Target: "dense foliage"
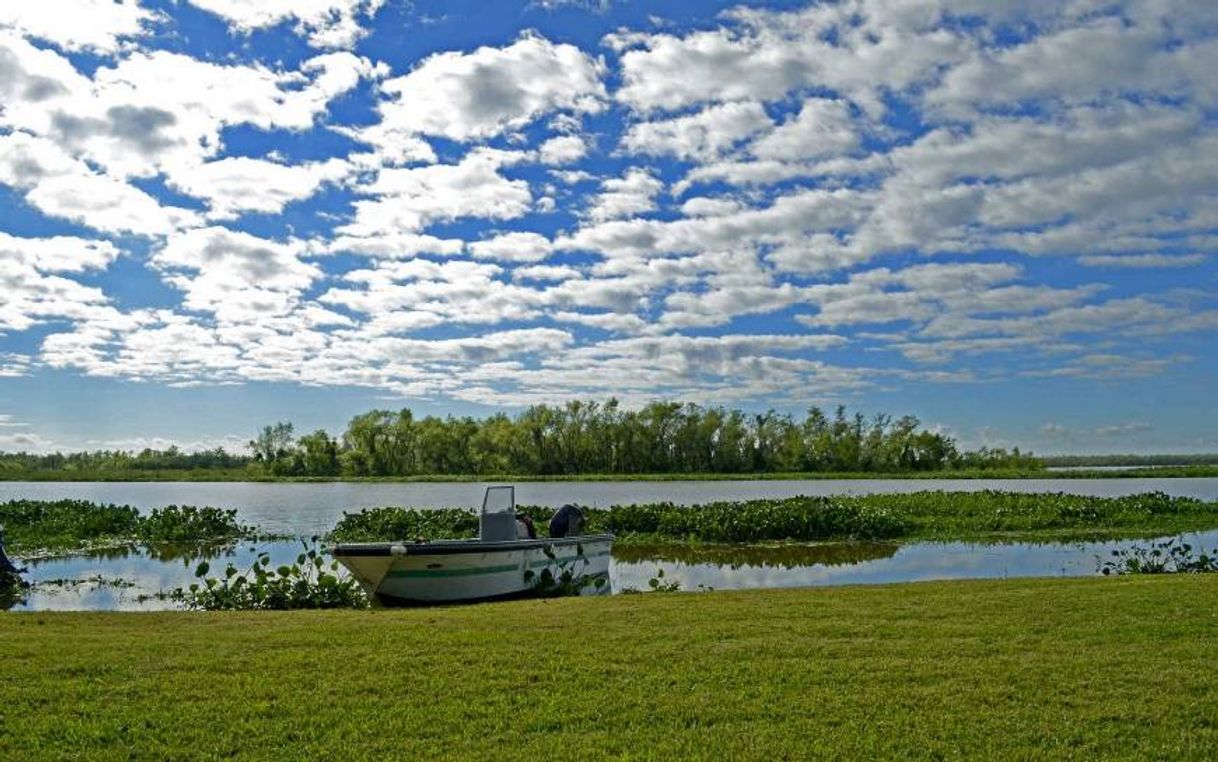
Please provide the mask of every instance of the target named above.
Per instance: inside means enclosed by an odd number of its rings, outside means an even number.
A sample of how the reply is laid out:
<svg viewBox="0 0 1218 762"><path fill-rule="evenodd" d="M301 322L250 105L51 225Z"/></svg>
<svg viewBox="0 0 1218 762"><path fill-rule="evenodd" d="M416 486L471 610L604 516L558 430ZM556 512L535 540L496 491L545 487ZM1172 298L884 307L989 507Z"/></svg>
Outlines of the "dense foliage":
<svg viewBox="0 0 1218 762"><path fill-rule="evenodd" d="M384 477L484 475L558 476L613 474L927 473L949 469L1027 471L1041 468L1040 461L1023 452L984 448L973 452L961 451L950 436L924 428L916 416L850 415L840 406L832 416L813 406L802 420L771 410L761 414L672 402L657 402L629 411L612 398L606 403L573 401L563 405L535 405L514 416L501 413L485 417L415 417L411 410L374 410L354 417L339 437L321 429L298 437L291 422L266 425L248 444L250 455L233 455L220 448L187 454L179 449L38 454L0 452L0 478L54 478L58 475L94 479L318 477Z"/></svg>
<svg viewBox="0 0 1218 762"><path fill-rule="evenodd" d="M87 473L216 470L243 468L251 461L250 457L231 454L221 448L196 452L183 452L175 446L165 450L145 449L139 452L110 450L89 452L40 454L34 453L0 453L0 475L45 472L74 472Z"/></svg>
<svg viewBox="0 0 1218 762"><path fill-rule="evenodd" d="M251 535L254 529L238 524L235 510L170 506L143 516L133 507L74 500L17 500L0 503L0 524L6 528L9 551L70 551L94 546L139 541L150 544L223 541Z"/></svg>
<svg viewBox="0 0 1218 762"><path fill-rule="evenodd" d="M693 506L660 503L585 509L587 532L611 532L622 538L688 540L716 543L753 543L769 541L869 540L903 538L953 539L983 536L1048 535L1099 535L1137 531L1169 531L1218 526L1218 504L1158 493L1109 498L1052 493L1033 494L992 491L960 492L930 492L849 496L816 496L724 502ZM381 508L345 514L329 537L334 541L375 541L472 537L477 534L478 519L472 510ZM542 528L553 512L549 508L521 507Z"/></svg>
<svg viewBox="0 0 1218 762"><path fill-rule="evenodd" d="M354 417L339 439L322 430L294 439L291 423L266 426L250 444L257 466L274 475L353 476L405 476L423 474L518 474L525 475L822 472L916 472L949 469L1038 469L1038 460L1018 451L990 450L960 452L951 436L923 429L917 417L850 415L840 406L832 417L814 406L802 421L771 411L756 416L720 407L708 408L661 401L629 411L612 399L605 403L575 401L562 406L534 405L515 417L500 413L483 419L430 416L416 420L411 410L376 410Z"/></svg>
<svg viewBox="0 0 1218 762"><path fill-rule="evenodd" d="M216 577L209 576L210 566L206 561L198 566L194 574L201 582L191 583L187 589L177 588L169 596L191 610L268 610L362 608L368 605L367 597L354 579L337 575L338 563L332 560L327 562L317 547L317 537L308 542L302 541L303 550L297 557L295 563L271 569L269 553L261 553L247 571L242 574L232 563L228 564L222 576Z"/></svg>
<svg viewBox="0 0 1218 762"><path fill-rule="evenodd" d="M212 541L234 539L252 535L255 529L238 524L236 517L237 511L233 509L171 505L167 507L153 510L149 515L140 517L137 533L138 538L147 543L180 543L206 539Z"/></svg>

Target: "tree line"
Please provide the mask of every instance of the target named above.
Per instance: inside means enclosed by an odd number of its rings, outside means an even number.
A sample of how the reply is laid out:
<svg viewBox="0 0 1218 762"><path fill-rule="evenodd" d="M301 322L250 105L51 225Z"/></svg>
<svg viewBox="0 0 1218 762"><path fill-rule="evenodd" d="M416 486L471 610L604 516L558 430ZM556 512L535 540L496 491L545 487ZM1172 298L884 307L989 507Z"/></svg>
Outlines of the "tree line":
<svg viewBox="0 0 1218 762"><path fill-rule="evenodd" d="M31 472L71 472L78 473L141 472L245 469L254 461L250 456L230 453L221 448L191 452L184 452L174 445L165 450L145 449L139 451L105 450L65 453L0 452L0 474L9 474Z"/></svg>
<svg viewBox="0 0 1218 762"><path fill-rule="evenodd" d="M373 410L354 417L339 437L322 429L297 437L291 423L283 422L264 427L249 444L254 468L271 475L382 477L422 475L527 475L836 472L910 472L955 469L1040 469L1040 461L1018 450L988 449L961 451L949 435L925 429L916 416L850 414L841 406L831 415L814 406L802 420L772 411L751 415L740 410L658 401L630 411L611 398L607 403L575 401L560 406L535 405L512 417L502 412L484 418L415 416L411 410Z"/></svg>
<svg viewBox="0 0 1218 762"><path fill-rule="evenodd" d="M756 414L734 409L657 401L638 409L626 409L614 398L606 402L573 401L562 405L534 405L515 415L416 417L410 409L370 411L354 417L337 437L322 429L299 436L289 421L264 426L248 444L249 454L234 454L221 448L187 453L179 449L61 453L0 453L0 476L14 478L33 473L112 474L176 471L208 471L229 476L397 477L425 475L730 474L812 472L895 473L955 470L1026 470L1043 468L1042 461L1017 449L961 450L951 436L924 428L917 416L863 415L838 407L832 414L813 406L802 419L772 411Z"/></svg>

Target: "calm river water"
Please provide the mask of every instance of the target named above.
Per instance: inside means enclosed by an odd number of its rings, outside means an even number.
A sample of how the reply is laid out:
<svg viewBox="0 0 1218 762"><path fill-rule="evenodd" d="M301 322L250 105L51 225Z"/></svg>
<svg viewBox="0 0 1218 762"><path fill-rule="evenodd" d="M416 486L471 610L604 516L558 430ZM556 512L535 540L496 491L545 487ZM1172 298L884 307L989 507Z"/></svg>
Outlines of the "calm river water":
<svg viewBox="0 0 1218 762"><path fill-rule="evenodd" d="M1130 542L1093 543L913 543L904 545L857 543L771 549L616 548L610 571L613 590L648 589L648 581L662 569L664 582L677 582L682 590L839 585L946 579L1094 575L1100 559ZM240 520L268 532L305 535L328 531L345 511L385 505L428 506L467 506L479 503L484 485L470 483L354 484L144 483L7 483L0 483L0 501L19 498L72 498L131 504L145 510L170 504L209 505L239 509ZM660 500L689 504L726 499L821 494L997 489L1031 492L1059 491L1108 497L1156 490L1218 501L1218 478L1190 479L879 480L525 483L517 484L517 503L555 505L572 502L598 506ZM27 580L35 584L15 610L89 609L122 610L175 608L173 603L149 595L189 584L200 557L158 558L143 550L122 550L98 555L28 561ZM273 564L290 562L301 548L298 542L270 542L243 545L210 554L214 574L229 560L244 571L261 551L271 552ZM1218 548L1218 530L1187 536L1196 547Z"/></svg>

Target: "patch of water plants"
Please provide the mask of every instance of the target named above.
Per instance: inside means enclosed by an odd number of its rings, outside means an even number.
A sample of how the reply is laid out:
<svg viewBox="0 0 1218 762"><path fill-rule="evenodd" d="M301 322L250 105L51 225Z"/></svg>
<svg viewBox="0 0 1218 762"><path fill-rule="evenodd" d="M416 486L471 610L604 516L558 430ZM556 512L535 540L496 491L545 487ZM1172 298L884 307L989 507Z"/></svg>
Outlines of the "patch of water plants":
<svg viewBox="0 0 1218 762"><path fill-rule="evenodd" d="M1151 531L1165 533L1218 527L1218 504L1156 492L1122 497L1096 497L1058 493L1021 493L986 490L969 492L938 491L850 496L813 496L721 502L692 506L658 503L584 509L588 532L613 532L622 543L668 541L705 543L752 544L769 542L868 541L903 539L1016 539L1101 537ZM389 507L344 514L328 538L336 542L473 537L477 532L477 514L471 509L425 509ZM541 526L551 518L552 508L520 507Z"/></svg>
<svg viewBox="0 0 1218 762"><path fill-rule="evenodd" d="M1143 546L1139 545L1113 550L1108 560L1098 559L1098 570L1105 575L1218 573L1218 549L1207 551L1196 548L1177 537Z"/></svg>
<svg viewBox="0 0 1218 762"><path fill-rule="evenodd" d="M237 522L235 510L210 507L172 506L153 510L145 516L129 505L102 504L79 500L15 500L0 503L0 526L6 527L9 550L24 557L55 553L67 553L139 542L149 545L231 541L253 536L254 529Z"/></svg>
<svg viewBox="0 0 1218 762"><path fill-rule="evenodd" d="M248 569L242 572L232 563L227 564L222 574L212 577L209 562L200 563L194 572L198 582L191 583L187 588L178 588L166 594L169 599L177 601L189 610L269 610L363 608L368 606L368 599L355 579L339 575L337 561L328 561L318 546L318 537L306 541L302 540L302 550L293 563L271 567L270 553L261 552Z"/></svg>

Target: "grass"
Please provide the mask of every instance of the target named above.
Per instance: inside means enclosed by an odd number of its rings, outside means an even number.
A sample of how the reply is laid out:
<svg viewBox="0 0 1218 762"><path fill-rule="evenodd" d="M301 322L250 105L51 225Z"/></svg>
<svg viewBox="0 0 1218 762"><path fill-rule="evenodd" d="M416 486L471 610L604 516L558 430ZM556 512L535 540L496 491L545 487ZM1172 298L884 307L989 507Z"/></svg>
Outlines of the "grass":
<svg viewBox="0 0 1218 762"><path fill-rule="evenodd" d="M1121 470L1086 469L1065 471L1033 470L957 470L886 473L857 472L711 473L531 475L509 474L428 474L386 477L332 477L253 475L245 468L221 469L189 469L88 471L0 471L0 481L67 482L291 482L308 483L349 482L362 483L467 482L506 481L510 482L581 481L694 481L761 480L766 481L879 479L883 480L996 479L1192 478L1218 477L1218 465L1196 465L1149 467L1132 466Z"/></svg>
<svg viewBox="0 0 1218 762"><path fill-rule="evenodd" d="M1095 539L1177 533L1218 528L1218 503L1154 493L1110 498L1051 493L1022 493L984 490L972 492L933 491L851 496L810 496L723 502L692 506L659 503L585 509L588 532L613 532L622 544L637 542L760 543L779 541L813 542L831 540L1012 540ZM473 511L399 508L388 507L345 514L329 537L333 541L384 541L418 538L473 537L479 525ZM543 528L553 511L547 508L521 507Z"/></svg>
<svg viewBox="0 0 1218 762"><path fill-rule="evenodd" d="M11 668L0 682L0 758L384 758L389 759L780 758L1212 758L1218 745L1218 689L1212 663L1218 650L1218 587L1202 575L1159 577L958 582L876 587L675 594L548 600L429 610L192 614L27 614L0 616L0 660Z"/></svg>

